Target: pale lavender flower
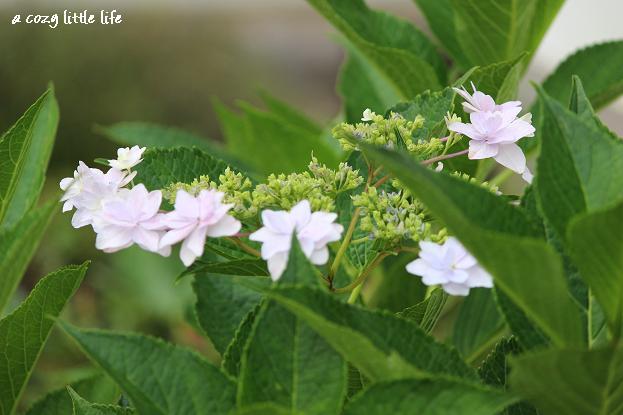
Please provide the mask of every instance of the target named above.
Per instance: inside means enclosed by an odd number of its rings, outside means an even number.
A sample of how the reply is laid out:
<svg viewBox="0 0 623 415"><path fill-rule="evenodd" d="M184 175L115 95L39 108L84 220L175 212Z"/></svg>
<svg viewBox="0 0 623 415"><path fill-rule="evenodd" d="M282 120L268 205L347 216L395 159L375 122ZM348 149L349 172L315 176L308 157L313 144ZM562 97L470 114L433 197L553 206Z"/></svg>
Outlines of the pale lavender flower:
<svg viewBox="0 0 623 415"><path fill-rule="evenodd" d="M234 204L222 204L224 193L213 190L202 190L196 198L182 190L177 192L173 211L166 214L164 218L164 223L169 229L160 242L161 249L183 241L179 255L183 263L187 266L191 265L195 260L203 254L206 237L215 237L230 236L238 233L241 227L241 223L227 213L232 208Z"/></svg>
<svg viewBox="0 0 623 415"><path fill-rule="evenodd" d="M337 218L336 213L322 212L311 212L310 201L304 200L297 204L289 211L281 211L263 210L262 215L263 227L249 236L251 240L262 242L261 255L266 260L271 277L275 281L281 277L287 265L293 234L295 234L304 254L313 264L320 265L326 264L329 258L329 252L327 244L339 240L343 231L343 225L334 223Z"/></svg>
<svg viewBox="0 0 623 415"><path fill-rule="evenodd" d="M118 251L136 244L145 250L159 253L167 257L170 252L170 247L160 248L160 240L164 233L165 227L163 223L162 216L159 212L163 194L158 190L149 192L142 183L130 189L121 189L115 197L104 202L100 214L96 216L93 222L93 228L97 235L95 247L109 253Z"/></svg>
<svg viewBox="0 0 623 415"><path fill-rule="evenodd" d="M117 159L113 160L108 160L111 167L115 168L119 170L126 170L130 169L138 164L142 161L142 156L146 148L135 145L130 148L119 148L117 151Z"/></svg>
<svg viewBox="0 0 623 415"><path fill-rule="evenodd" d="M470 94L464 87L458 88L453 88L453 90L466 100L462 104L466 113L479 112L487 112L502 111L515 112L515 117L521 110L521 101L511 101L498 105L495 102L491 96L477 90L472 81L471 85L473 90L473 94Z"/></svg>
<svg viewBox="0 0 623 415"><path fill-rule="evenodd" d="M421 250L418 258L407 265L406 269L409 273L421 276L424 284L429 286L434 285L440 285L449 295L467 296L471 288L480 287L493 288L493 280L490 274L481 267L475 259L456 238L450 237L442 244L424 241L419 244Z"/></svg>

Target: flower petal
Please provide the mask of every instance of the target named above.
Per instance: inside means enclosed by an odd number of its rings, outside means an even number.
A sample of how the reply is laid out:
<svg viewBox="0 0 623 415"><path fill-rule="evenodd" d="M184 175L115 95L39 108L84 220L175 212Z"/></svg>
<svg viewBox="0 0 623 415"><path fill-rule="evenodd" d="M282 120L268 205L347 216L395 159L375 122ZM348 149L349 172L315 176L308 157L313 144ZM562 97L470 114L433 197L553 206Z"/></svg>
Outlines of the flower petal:
<svg viewBox="0 0 623 415"><path fill-rule="evenodd" d="M521 149L517 144L513 143L506 144L498 144L498 151L494 158L497 162L506 167L520 174L524 172L526 168L526 159Z"/></svg>
<svg viewBox="0 0 623 415"><path fill-rule="evenodd" d="M484 159L488 158L493 157L498 153L498 144L489 144L483 141L470 140L469 147L468 158L473 160L480 159Z"/></svg>

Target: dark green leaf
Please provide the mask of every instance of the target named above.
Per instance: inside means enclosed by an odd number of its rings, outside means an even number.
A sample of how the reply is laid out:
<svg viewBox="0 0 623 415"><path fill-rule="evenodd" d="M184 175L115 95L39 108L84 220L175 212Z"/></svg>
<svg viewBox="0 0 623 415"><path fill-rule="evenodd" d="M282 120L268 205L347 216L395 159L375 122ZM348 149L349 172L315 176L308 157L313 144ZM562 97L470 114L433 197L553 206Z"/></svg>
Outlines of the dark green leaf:
<svg viewBox="0 0 623 415"><path fill-rule="evenodd" d="M514 336L524 349L542 348L549 345L550 341L546 335L535 325L517 305L513 303L511 299L500 290L494 288L495 298L502 313L506 321Z"/></svg>
<svg viewBox="0 0 623 415"><path fill-rule="evenodd" d="M15 409L21 394L30 376L31 372L52 329L54 322L50 317L57 318L67 302L78 288L84 277L88 264L86 263L79 266L69 266L52 273L41 279L23 303L14 311L0 321L0 378L0 415L11 415Z"/></svg>
<svg viewBox="0 0 623 415"><path fill-rule="evenodd" d="M199 355L187 349L169 344L157 339L136 334L123 334L105 331L80 329L63 322L61 326L68 335L73 338L87 356L101 367L123 390L131 400L138 413L154 415L180 415L227 414L235 407L235 385L229 378Z"/></svg>
<svg viewBox="0 0 623 415"><path fill-rule="evenodd" d="M401 311L416 303L422 301L426 293L426 287L422 284L420 279L415 277L407 272L405 268L407 264L415 258L409 255L401 255L399 256L391 256L385 259L382 263L382 273L379 277L374 290L366 305L375 308L380 308L395 312Z"/></svg>
<svg viewBox="0 0 623 415"><path fill-rule="evenodd" d="M399 316L415 322L427 333L431 333L445 305L448 295L441 289L436 287L425 300L413 306L409 307L398 313Z"/></svg>
<svg viewBox="0 0 623 415"><path fill-rule="evenodd" d="M261 308L261 301L256 307L249 312L242 321L235 333L234 337L228 346L222 357L222 363L221 365L224 371L230 375L237 378L240 372L240 367L245 347L251 335L254 322Z"/></svg>
<svg viewBox="0 0 623 415"><path fill-rule="evenodd" d="M295 235L293 235L286 269L278 280L278 284L302 284L314 286L320 285L321 277L319 271L310 262L302 251L299 242Z"/></svg>
<svg viewBox="0 0 623 415"><path fill-rule="evenodd" d="M455 92L449 87L437 92L433 92L427 91L418 95L412 101L401 103L393 107L391 111L401 114L406 119L414 120L418 114L424 117L424 123L422 127L416 131L414 138L419 139L428 140L433 137L439 137L446 130L446 126L444 118L448 112L452 112Z"/></svg>
<svg viewBox="0 0 623 415"><path fill-rule="evenodd" d="M372 415L410 415L414 414L425 415L459 414L464 415L496 415L505 407L514 401L513 397L500 392L479 386L442 379L434 378L430 380L417 380L409 379L375 383L357 396L345 409L344 415L357 415L361 414Z"/></svg>
<svg viewBox="0 0 623 415"><path fill-rule="evenodd" d="M73 405L73 415L129 415L134 413L133 408L125 408L114 405L91 403L86 400L70 387L68 387L67 390L71 398Z"/></svg>
<svg viewBox="0 0 623 415"><path fill-rule="evenodd" d="M259 259L237 259L239 260L223 261L207 261L199 260L194 263L185 271L179 277L192 274L216 274L227 275L250 276L269 276L266 266L266 261Z"/></svg>
<svg viewBox="0 0 623 415"><path fill-rule="evenodd" d="M524 53L505 61L495 63L485 66L475 68L463 85L472 94L471 85L472 81L478 90L492 96L495 100L499 103L515 99L517 94L518 85L521 77L522 69L526 54Z"/></svg>

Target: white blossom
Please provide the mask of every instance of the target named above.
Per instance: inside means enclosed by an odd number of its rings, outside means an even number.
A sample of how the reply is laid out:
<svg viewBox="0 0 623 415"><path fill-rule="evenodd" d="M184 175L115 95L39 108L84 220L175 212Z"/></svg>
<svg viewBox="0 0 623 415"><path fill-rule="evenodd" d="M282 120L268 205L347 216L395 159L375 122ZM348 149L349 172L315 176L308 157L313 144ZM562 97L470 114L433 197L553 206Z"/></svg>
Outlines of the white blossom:
<svg viewBox="0 0 623 415"><path fill-rule="evenodd" d="M128 170L140 163L142 160L142 156L146 148L135 145L130 148L119 148L117 151L117 159L113 160L108 160L111 167L115 168L119 170Z"/></svg>
<svg viewBox="0 0 623 415"><path fill-rule="evenodd" d="M467 296L471 288L480 287L493 288L493 280L490 274L479 265L477 261L455 237L448 237L444 244L440 244L424 241L419 242L420 250L419 258L409 263L405 268L409 273L421 276L424 284L429 286L434 285L440 285L450 295Z"/></svg>
<svg viewBox="0 0 623 415"><path fill-rule="evenodd" d="M162 199L162 195L159 190L148 192L142 183L130 189L121 189L114 197L107 200L102 204L101 212L94 218L93 225L94 230L97 234L95 247L106 252L115 252L135 244L139 245L142 249L168 256L170 252L170 247L160 248L160 240L164 232L165 227L162 219L163 215L159 211Z"/></svg>
<svg viewBox="0 0 623 415"><path fill-rule="evenodd" d="M372 111L368 108L366 108L363 112L361 120L364 121L373 121L375 116L376 116L376 113Z"/></svg>
<svg viewBox="0 0 623 415"><path fill-rule="evenodd" d="M203 254L206 237L215 237L230 236L238 233L242 224L227 213L232 208L234 204L222 204L224 193L214 190L203 190L195 197L180 189L176 195L174 210L165 215L163 222L169 229L160 242L160 247L164 248L183 241L180 252L180 257L183 263L187 266L191 265L195 260Z"/></svg>
<svg viewBox="0 0 623 415"><path fill-rule="evenodd" d="M295 234L304 254L313 264L320 265L327 263L329 256L328 243L340 240L343 229L342 225L334 223L337 218L336 213L322 212L311 212L309 201L303 200L297 204L289 211L281 211L263 210L262 215L263 227L250 235L250 240L262 242L261 253L262 258L267 260L268 268L272 279L276 281L280 278L286 268L293 235Z"/></svg>

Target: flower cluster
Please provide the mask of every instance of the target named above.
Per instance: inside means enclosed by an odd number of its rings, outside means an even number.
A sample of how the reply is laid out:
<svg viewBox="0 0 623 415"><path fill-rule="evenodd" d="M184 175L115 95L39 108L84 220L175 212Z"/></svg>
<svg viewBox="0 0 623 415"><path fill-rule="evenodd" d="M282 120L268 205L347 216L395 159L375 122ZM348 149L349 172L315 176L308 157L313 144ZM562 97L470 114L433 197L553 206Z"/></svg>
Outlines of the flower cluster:
<svg viewBox="0 0 623 415"><path fill-rule="evenodd" d="M309 200L303 200L295 205L290 211L281 211L263 210L262 215L263 227L250 235L250 240L262 242L261 255L267 262L269 271L273 280L278 280L286 268L293 235L295 235L305 256L314 264L319 265L327 264L329 257L328 243L340 240L343 229L342 225L334 223L337 218L337 214L321 211L312 213Z"/></svg>
<svg viewBox="0 0 623 415"><path fill-rule="evenodd" d="M439 140L423 141L414 141L413 137L416 131L423 126L424 118L418 115L414 120L408 120L398 113L391 112L387 118L376 114L367 109L364 113L362 119L363 123L350 124L345 122L338 125L332 130L332 134L339 142L342 147L345 151L358 150L356 142L363 142L375 145L391 148L398 146L399 137L409 152L422 151L421 146L434 147L436 150L430 150L431 153L443 149L444 145Z"/></svg>
<svg viewBox="0 0 623 415"><path fill-rule="evenodd" d="M516 116L522 111L521 102L517 101L510 101L499 105L495 103L492 97L477 90L472 83L473 94L469 94L467 90L455 88L456 92L466 100L463 104L464 110L470 115L470 123L465 123L453 121L448 124L448 129L454 132L462 134L470 138L468 158L473 159L483 159L493 157L497 162L521 175L526 181L531 182L532 176L526 164L526 159L521 149L516 143L521 138L534 136L535 129L531 124L531 114L529 113L519 118Z"/></svg>
<svg viewBox="0 0 623 415"><path fill-rule="evenodd" d="M394 243L404 240L419 241L425 239L438 240L440 236L434 233L430 224L426 220L426 214L424 206L418 200L411 197L408 191L402 190L390 192L379 190L375 187L369 187L366 191L352 197L353 205L361 208L360 229L369 233L371 239L379 239Z"/></svg>
<svg viewBox="0 0 623 415"><path fill-rule="evenodd" d="M62 199L64 212L76 209L72 219L72 224L75 228L91 225L96 234L96 247L106 252L115 252L129 247L135 244L146 250L166 256L170 254L172 245L182 241L180 257L187 266L203 253L206 238L233 235L240 230L241 224L227 213L233 206L222 203L224 194L215 190L202 190L195 198L182 190L177 193L174 210L170 212L161 212L162 194L160 190L148 191L142 183L130 188L126 187L137 174L130 169L142 161L142 155L146 148L135 147L118 149L118 159L109 161L111 168L105 173L98 169L90 168L81 161L72 178L64 178L59 185L64 192Z"/></svg>
<svg viewBox="0 0 623 415"><path fill-rule="evenodd" d="M490 274L480 266L476 260L455 237L448 237L445 242L441 244L423 241L419 243L420 251L419 258L409 263L405 268L409 273L421 276L424 285L440 285L448 294L462 296L468 295L471 288L480 287L493 288L493 280Z"/></svg>

